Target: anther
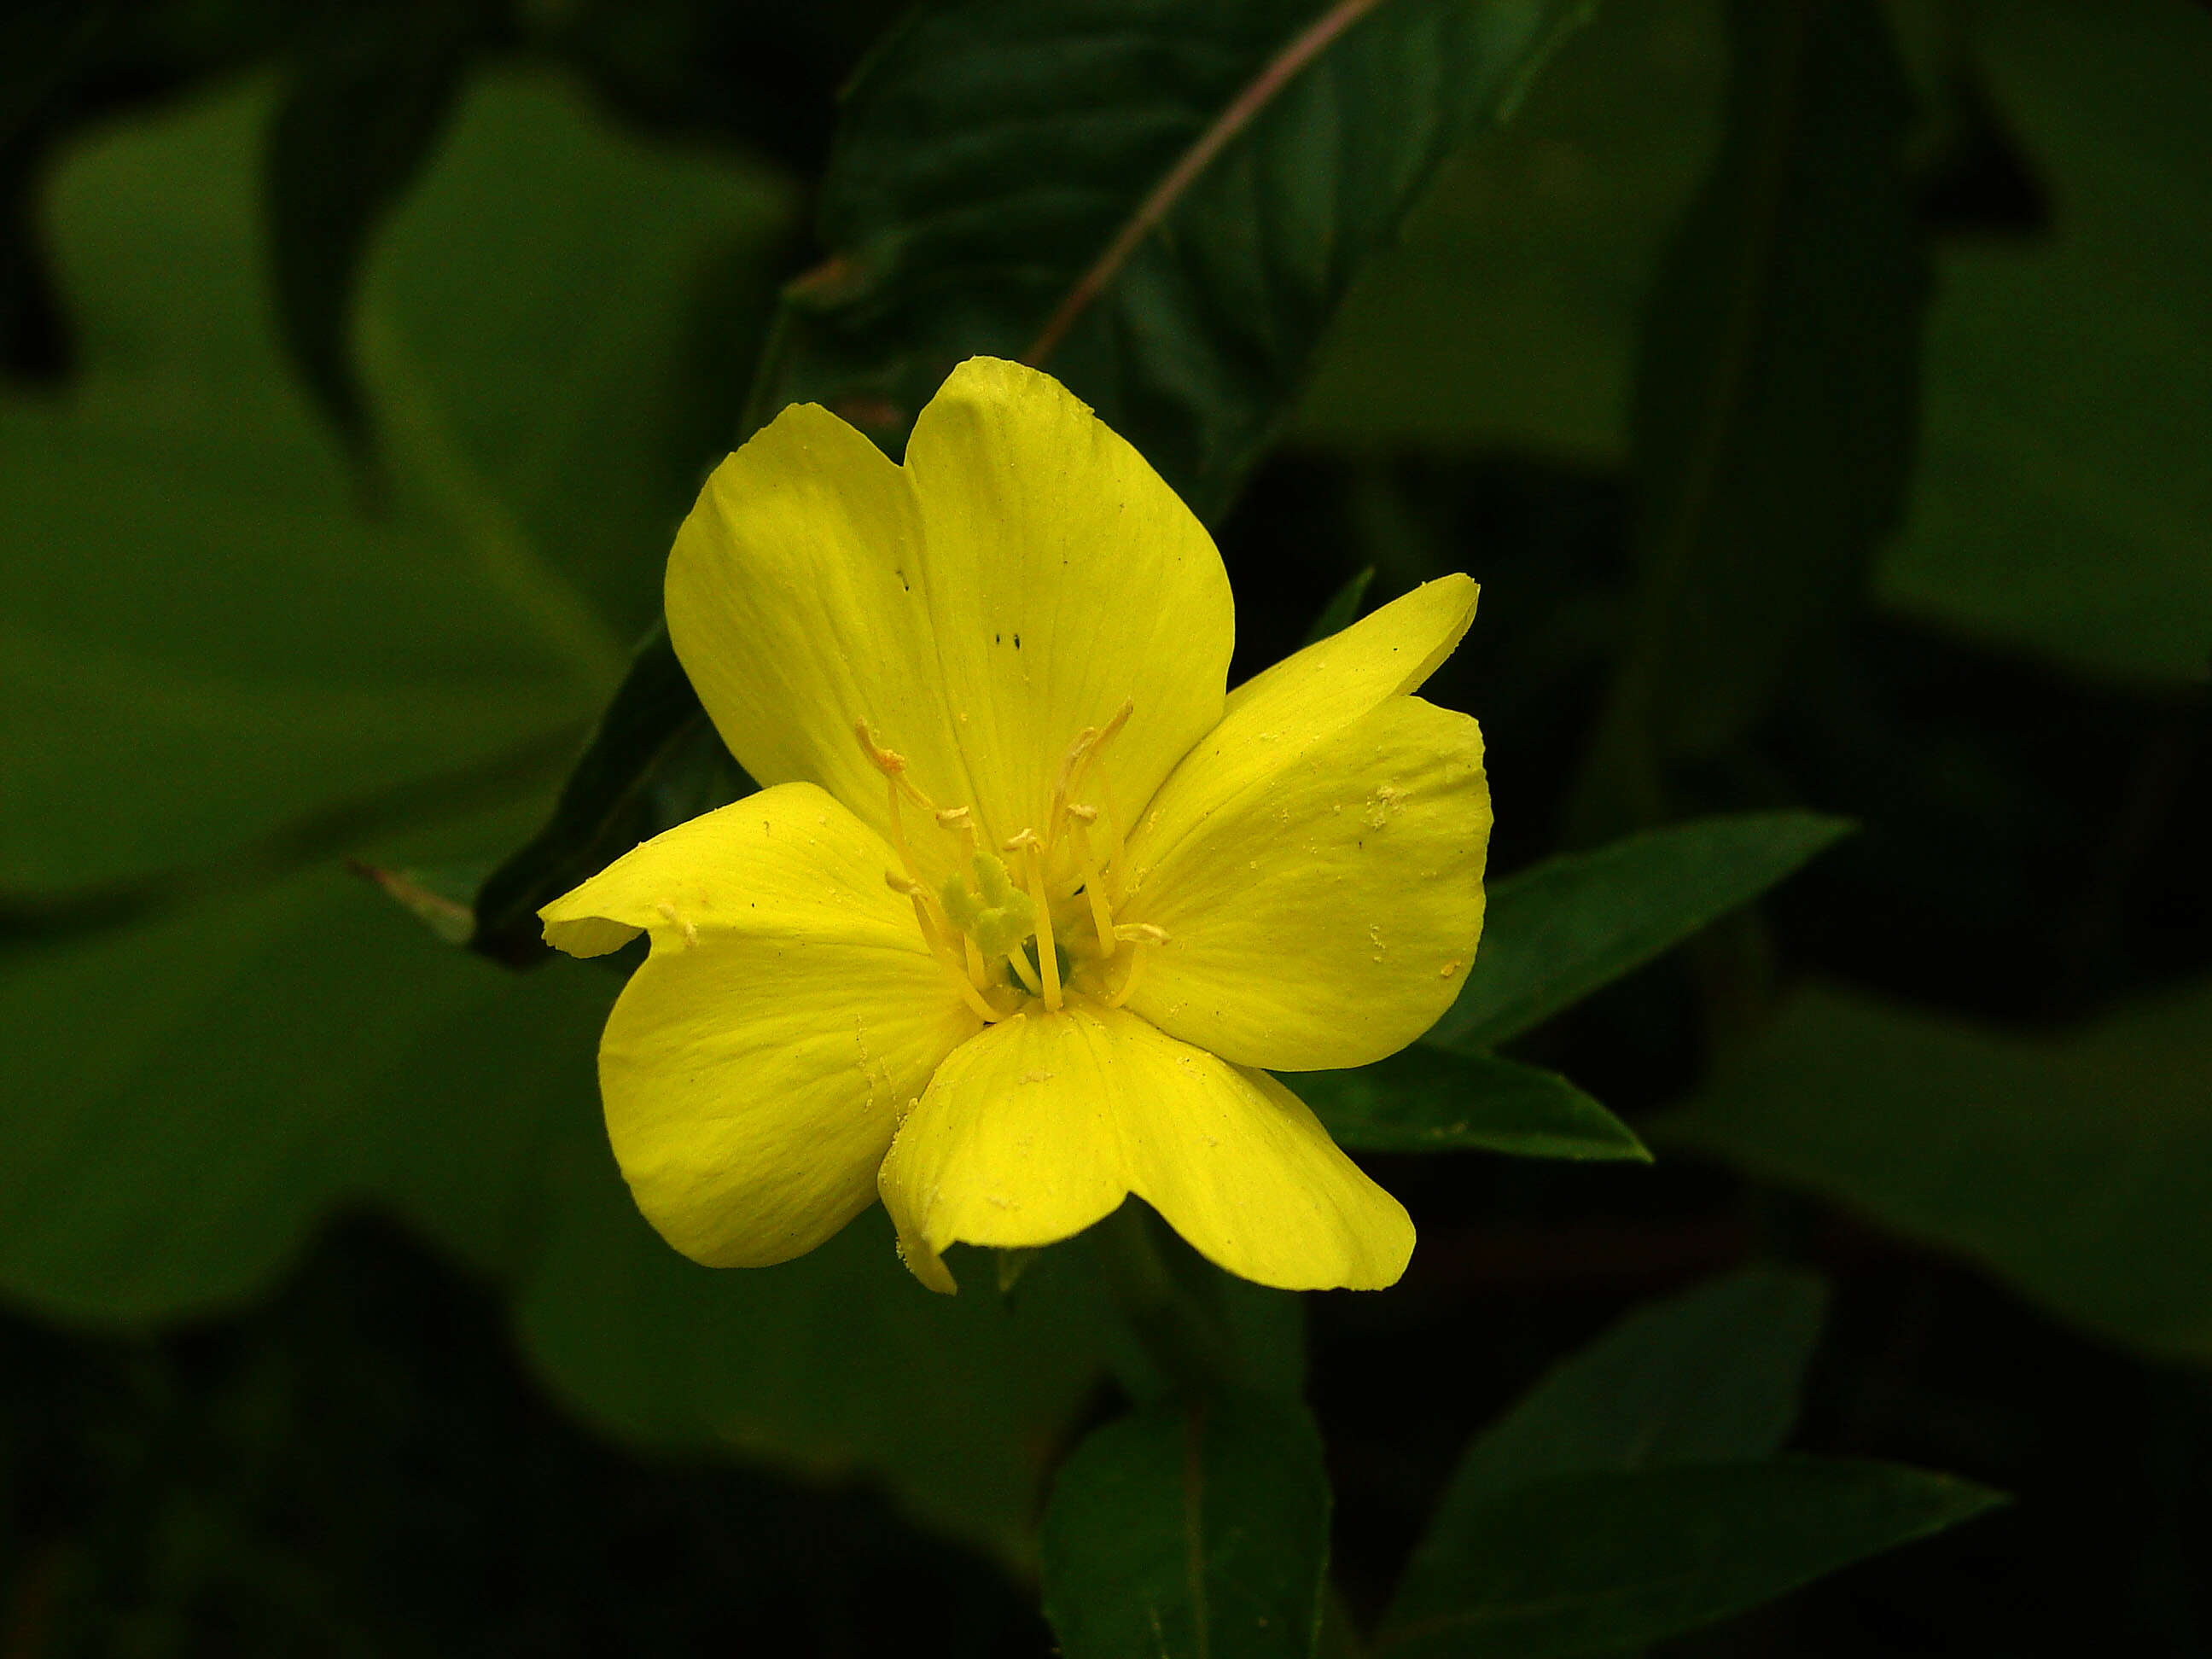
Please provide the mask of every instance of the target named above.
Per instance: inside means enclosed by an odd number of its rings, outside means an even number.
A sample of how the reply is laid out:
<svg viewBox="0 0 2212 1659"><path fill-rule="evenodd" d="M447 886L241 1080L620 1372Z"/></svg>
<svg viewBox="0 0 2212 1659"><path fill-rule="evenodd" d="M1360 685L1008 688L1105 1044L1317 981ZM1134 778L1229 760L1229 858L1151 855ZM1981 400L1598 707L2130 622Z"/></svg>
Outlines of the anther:
<svg viewBox="0 0 2212 1659"><path fill-rule="evenodd" d="M1120 1007L1125 1004L1136 985L1146 953L1142 947L1147 945L1164 945L1170 937L1164 929L1150 923L1121 924L1114 929L1116 939L1130 943L1131 947L1129 968L1120 986L1107 1000L1108 1007Z"/></svg>
<svg viewBox="0 0 2212 1659"><path fill-rule="evenodd" d="M879 744L867 722L862 720L855 722L855 734L861 747L875 767L887 774L895 775L903 772L907 763L903 757Z"/></svg>

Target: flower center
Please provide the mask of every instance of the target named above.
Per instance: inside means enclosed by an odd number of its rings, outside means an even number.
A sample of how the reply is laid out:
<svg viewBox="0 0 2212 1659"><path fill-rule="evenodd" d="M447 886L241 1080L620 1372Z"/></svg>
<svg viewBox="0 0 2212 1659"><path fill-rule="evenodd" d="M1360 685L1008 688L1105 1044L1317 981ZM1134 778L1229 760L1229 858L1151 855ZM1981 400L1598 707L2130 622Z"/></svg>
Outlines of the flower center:
<svg viewBox="0 0 2212 1659"><path fill-rule="evenodd" d="M1166 942L1164 931L1149 924L1115 924L1112 896L1123 884L1124 829L1097 757L1125 726L1133 706L1127 702L1104 726L1085 727L1072 742L1057 769L1042 828L1025 827L994 848L986 847L971 806L939 807L911 781L903 756L883 745L866 720L855 726L863 750L887 780L891 838L902 867L885 872L887 884L910 898L924 941L956 981L971 1009L992 1023L1023 1011L1033 999L1058 1012L1072 991L1118 1007L1134 988L1146 946ZM959 844L956 868L933 888L925 878L908 837L908 813L930 833L953 836Z"/></svg>

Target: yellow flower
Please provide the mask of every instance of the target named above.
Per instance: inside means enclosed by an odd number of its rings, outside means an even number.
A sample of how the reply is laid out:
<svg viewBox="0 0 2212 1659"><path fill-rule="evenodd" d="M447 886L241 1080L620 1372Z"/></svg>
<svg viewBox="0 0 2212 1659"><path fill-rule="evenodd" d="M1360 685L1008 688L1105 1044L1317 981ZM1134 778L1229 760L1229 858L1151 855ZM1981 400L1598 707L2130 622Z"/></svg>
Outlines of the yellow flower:
<svg viewBox="0 0 2212 1659"><path fill-rule="evenodd" d="M1382 1287L1400 1277L1413 1249L1413 1224L1270 1072L1358 1066L1411 1042L1449 1005L1480 933L1489 805L1476 723L1410 695L1457 645L1477 599L1466 576L1433 581L1224 696L1234 623L1226 573L1206 532L1138 454L1048 375L994 359L963 363L918 416L902 467L821 407L792 407L717 469L679 533L666 571L665 610L674 647L725 741L763 791L649 841L541 912L549 943L583 957L649 932L652 950L611 1012L599 1054L612 1148L642 1212L676 1249L709 1266L769 1265L811 1250L881 1195L915 1274L948 1291L947 1245L1038 1246L1075 1235L1137 1194L1221 1267L1283 1288Z"/></svg>

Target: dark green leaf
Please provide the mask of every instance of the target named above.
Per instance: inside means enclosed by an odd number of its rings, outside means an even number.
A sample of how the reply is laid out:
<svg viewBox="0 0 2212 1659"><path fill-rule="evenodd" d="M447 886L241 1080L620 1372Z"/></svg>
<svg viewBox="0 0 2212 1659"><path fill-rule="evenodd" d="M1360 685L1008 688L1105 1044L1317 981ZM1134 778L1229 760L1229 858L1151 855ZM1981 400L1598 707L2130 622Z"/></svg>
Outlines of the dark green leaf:
<svg viewBox="0 0 2212 1659"><path fill-rule="evenodd" d="M1650 1161L1650 1153L1630 1129L1564 1078L1546 1070L1488 1055L1456 1054L1416 1047L1367 1066L1348 1071L1285 1074L1284 1080L1320 1117L1334 1138L1348 1149L1380 1152L1487 1151L1526 1157Z"/></svg>
<svg viewBox="0 0 2212 1659"><path fill-rule="evenodd" d="M965 1538L1012 1564L1032 1559L1036 1510L1050 1454L1098 1382L1108 1312L1081 1250L1042 1251L1010 1298L994 1293L980 1271L957 1297L924 1292L899 1262L887 1218L876 1208L808 1255L772 1268L715 1272L679 1256L643 1220L614 1165L594 1101L556 1127L546 1175L546 1226L537 1253L516 1277L516 1319L524 1347L554 1392L587 1418L633 1443L690 1455L720 1450L812 1476L884 1480L904 1505L934 1528ZM532 975L522 985L582 978L604 986L601 975ZM577 1072L589 1091L588 1060Z"/></svg>
<svg viewBox="0 0 2212 1659"><path fill-rule="evenodd" d="M1481 944L1459 997L1424 1041L1456 1052L1479 1052L1505 1042L1781 882L1853 827L1846 821L1803 811L1714 817L1647 832L1588 854L1557 857L1492 885Z"/></svg>
<svg viewBox="0 0 2212 1659"><path fill-rule="evenodd" d="M1877 560L1875 593L1888 605L1984 639L2123 682L2203 681L2212 651L2212 571L2198 533L2212 498L2212 448L2198 441L2192 397L2212 375L2212 291L2199 276L2212 260L2211 16L2167 0L1986 0L1944 21L1948 99L1988 126L1977 136L2048 198L2049 222L2027 236L1969 228L1939 239L1925 338L1923 440L1905 522ZM1714 0L1654 0L1604 9L1543 75L1512 127L1456 165L1349 297L1296 428L1299 438L1372 448L1391 443L1459 452L1536 446L1603 465L1625 455L1634 337L1650 272L1712 147L1724 57Z"/></svg>
<svg viewBox="0 0 2212 1659"><path fill-rule="evenodd" d="M2203 442L2203 390L2212 377L2212 14L2159 0L1995 0L1965 11L1974 74L2051 198L2050 234L2025 241L1966 238L1945 256L1929 331L1926 440L1912 510L1880 573L1882 597L1908 611L2099 675L2131 682L2204 681L2212 667L2212 567L2203 530L2212 510L2212 446Z"/></svg>
<svg viewBox="0 0 2212 1659"><path fill-rule="evenodd" d="M1448 1606L1460 1575L1462 1540L1484 1506L1522 1488L1559 1476L1765 1457L1779 1449L1795 1419L1802 1375L1820 1328L1826 1297L1820 1281L1799 1273L1755 1267L1640 1309L1588 1347L1557 1365L1508 1413L1479 1437L1464 1455L1398 1590L1401 1606Z"/></svg>
<svg viewBox="0 0 2212 1659"><path fill-rule="evenodd" d="M1291 431L1292 440L1370 453L1413 449L1451 455L1534 449L1609 470L1626 459L1637 322L1665 246L1708 167L1717 139L1726 54L1717 0L1641 0L1634 5L1600 5L1589 26L1567 40L1507 128L1454 161L1408 219L1401 243L1377 254L1347 297Z"/></svg>
<svg viewBox="0 0 2212 1659"><path fill-rule="evenodd" d="M1890 1228L1973 1256L2063 1316L2141 1348L2200 1361L2212 1358L2212 1239L2203 1224L2212 1182L2212 988L2199 985L2060 1037L2018 1037L1844 992L1820 990L1800 997L1751 1050L1730 1060L1692 1105L1654 1126L1674 1141L1716 1152L1767 1177L1802 1183L1861 1210Z"/></svg>
<svg viewBox="0 0 2212 1659"><path fill-rule="evenodd" d="M350 444L367 445L368 410L350 336L353 310L370 237L425 166L456 102L467 72L494 25L488 9L466 0L397 0L396 3L337 3L326 8L319 26L305 31L284 93L268 129L264 161L273 285L280 326L310 388Z"/></svg>
<svg viewBox="0 0 2212 1659"><path fill-rule="evenodd" d="M1310 645L1328 638L1349 626L1358 617L1364 599L1376 573L1372 565L1359 570L1337 591L1314 623L1302 643Z"/></svg>
<svg viewBox="0 0 2212 1659"><path fill-rule="evenodd" d="M692 280L778 222L781 192L727 168L636 145L546 81L487 73L473 84L435 165L380 236L364 295L366 362L391 465L387 513L365 520L344 459L290 375L270 327L254 183L266 97L233 91L104 133L66 160L49 188L55 242L83 329L86 373L66 402L0 395L0 694L38 718L0 720L0 875L33 890L163 884L166 904L131 926L0 949L0 1048L38 1059L34 1109L0 1109L0 1295L78 1323L147 1325L220 1310L266 1291L334 1209L367 1206L396 1215L520 1300L523 1346L564 1399L623 1434L876 1483L917 1515L1015 1560L1025 1553L1047 1457L1096 1385L1097 1304L1042 1261L1010 1316L988 1293L933 1298L901 1268L878 1216L791 1269L717 1275L690 1266L649 1232L611 1164L591 1056L615 983L594 972L518 977L443 946L337 858L440 871L516 843L545 810L552 775L613 683L693 476L669 459L661 369L687 355ZM179 894L168 879L178 864L223 875ZM433 785L469 776L499 788L458 797Z"/></svg>
<svg viewBox="0 0 2212 1659"><path fill-rule="evenodd" d="M848 92L836 147L819 196L826 262L791 289L783 326L756 387L748 422L757 425L789 402L819 401L896 447L913 416L957 362L982 353L1042 362L1138 447L1205 520L1217 519L1293 404L1323 329L1362 260L1388 240L1442 159L1476 131L1503 118L1551 48L1588 9L1588 0L1396 0L1379 7L1302 0L965 1L922 9L873 53ZM584 764L623 794L653 787L628 775L678 763L659 732L644 729L596 747ZM592 854L554 829L505 875L514 893L558 892L556 872L587 865ZM671 705L671 727L694 717Z"/></svg>
<svg viewBox="0 0 2212 1659"><path fill-rule="evenodd" d="M1465 1517L1449 1541L1456 1569L1401 1601L1371 1650L1395 1659L1552 1659L1626 1648L1694 1630L1737 1614L1853 1562L1954 1525L2004 1501L1999 1494L1965 1481L1873 1462L1792 1458L1767 1462L1688 1464L1562 1477L1513 1491Z"/></svg>
<svg viewBox="0 0 2212 1659"><path fill-rule="evenodd" d="M1401 0L1381 6L1297 0L1082 0L1042 7L1021 0L970 0L924 12L879 50L849 91L820 214L833 264L799 293L794 383L889 402L894 424L908 418L955 362L978 351L1044 362L1141 450L1204 518L1216 518L1297 396L1323 328L1363 259L1388 240L1443 156L1509 110L1543 58L1587 9L1577 0Z"/></svg>
<svg viewBox="0 0 2212 1659"><path fill-rule="evenodd" d="M1401 1591L1413 1604L1437 1600L1458 1568L1451 1541L1464 1518L1508 1492L1556 1476L1764 1457L1779 1449L1796 1417L1801 1382L1820 1330L1826 1302L1825 1288L1809 1274L1754 1267L1638 1310L1587 1347L1559 1364L1468 1449L1439 1506L1432 1538L1416 1553Z"/></svg>
<svg viewBox="0 0 2212 1659"><path fill-rule="evenodd" d="M1271 1397L1240 1395L1203 1409L1153 1406L1092 1432L1059 1471L1042 1526L1044 1608L1067 1659L1310 1659L1320 1618L1331 1499L1318 1438L1302 1407Z"/></svg>
<svg viewBox="0 0 2212 1659"><path fill-rule="evenodd" d="M536 912L642 842L679 823L739 798L753 787L730 757L692 691L662 627L657 626L634 656L632 666L568 780L545 828L492 872L477 892L472 948L513 965L526 965L547 955Z"/></svg>
<svg viewBox="0 0 2212 1659"><path fill-rule="evenodd" d="M1632 538L1642 578L1631 649L1605 716L1580 811L1586 827L1650 821L1665 812L1665 762L1722 750L1747 729L1810 642L1848 612L1875 544L1900 519L1914 449L1926 264L1901 151L1912 104L1881 8L1856 0L1734 0L1729 9L1734 57L1725 141L1660 270L1646 315L1632 416L1638 509Z"/></svg>

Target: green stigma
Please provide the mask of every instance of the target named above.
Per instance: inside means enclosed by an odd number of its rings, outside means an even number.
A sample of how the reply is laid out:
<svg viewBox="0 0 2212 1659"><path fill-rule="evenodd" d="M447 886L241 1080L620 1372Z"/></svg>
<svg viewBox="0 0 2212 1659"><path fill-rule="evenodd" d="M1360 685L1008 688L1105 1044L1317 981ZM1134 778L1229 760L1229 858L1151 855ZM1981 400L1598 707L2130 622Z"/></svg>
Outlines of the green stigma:
<svg viewBox="0 0 2212 1659"><path fill-rule="evenodd" d="M993 960L1017 950L1036 930L1036 908L1029 895L1014 885L1005 864L994 854L978 851L971 860L976 882L974 892L957 875L947 878L939 893L945 914L953 925L973 939L986 958Z"/></svg>

